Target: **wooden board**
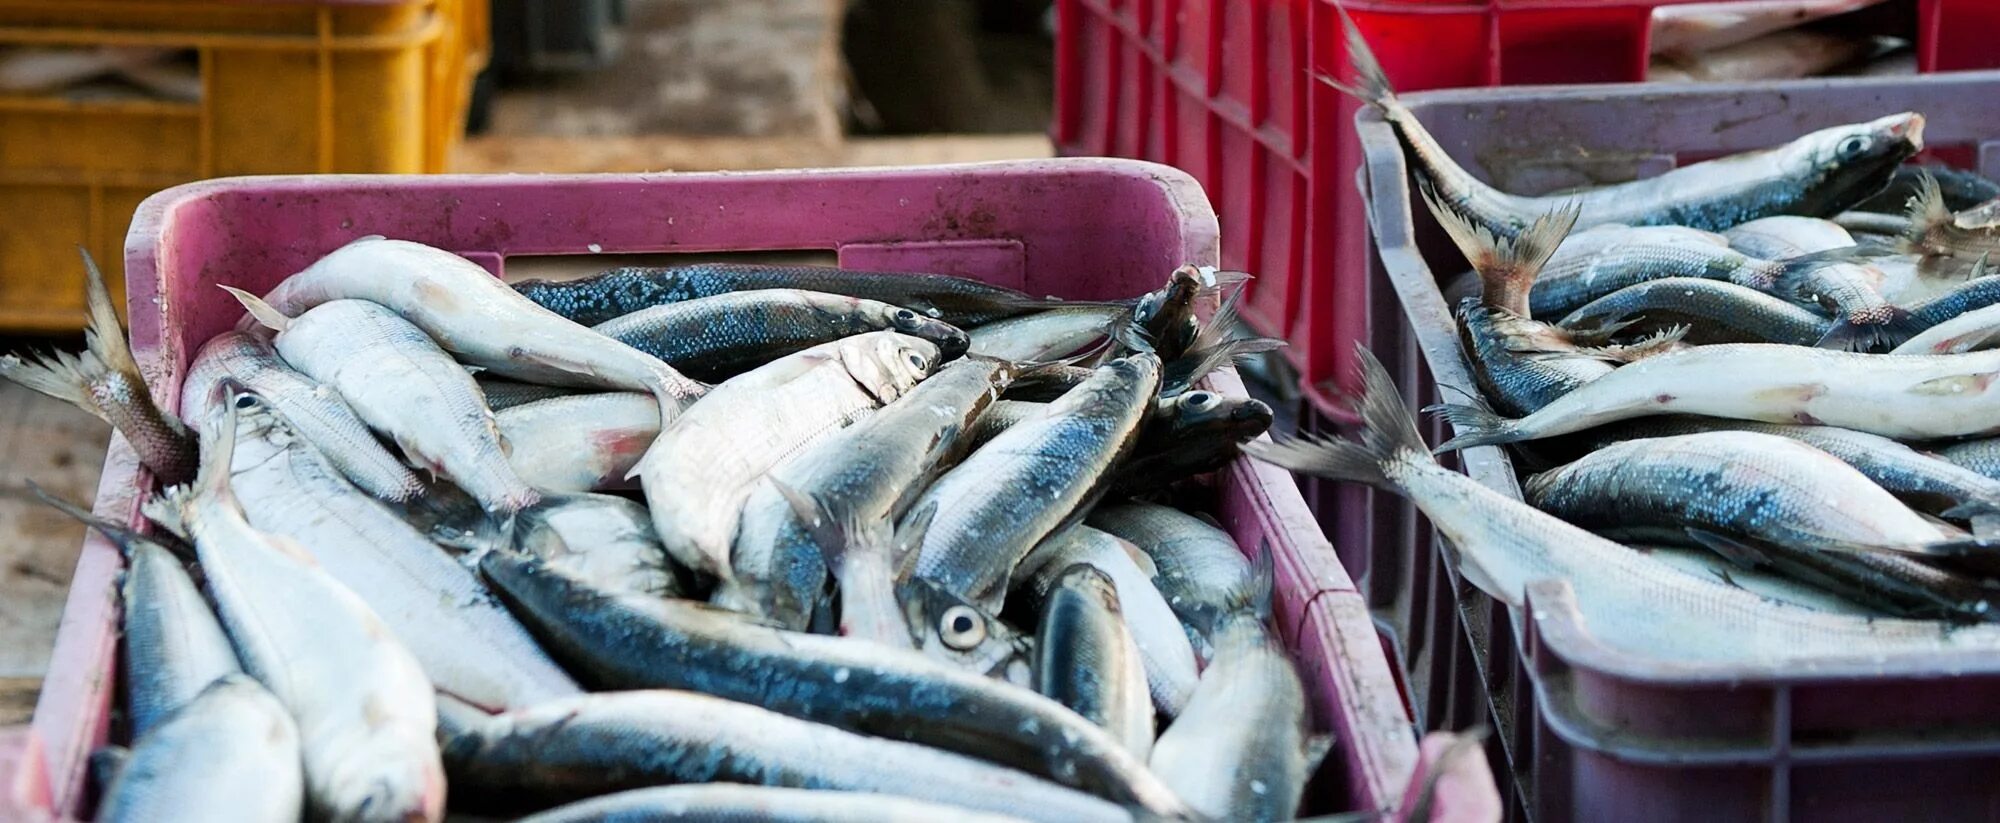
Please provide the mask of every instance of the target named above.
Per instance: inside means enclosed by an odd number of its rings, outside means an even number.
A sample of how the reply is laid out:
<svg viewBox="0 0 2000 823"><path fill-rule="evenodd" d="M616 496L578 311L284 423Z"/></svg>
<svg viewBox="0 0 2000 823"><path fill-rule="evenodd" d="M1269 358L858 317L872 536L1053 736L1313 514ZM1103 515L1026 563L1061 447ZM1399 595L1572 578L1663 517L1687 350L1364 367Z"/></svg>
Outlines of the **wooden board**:
<svg viewBox="0 0 2000 823"><path fill-rule="evenodd" d="M662 135L587 138L509 135L493 135L468 139L456 155L452 170L464 173L568 173L737 170L861 166L914 165L1051 157L1054 151L1046 135L1034 134L964 135L854 139L829 141L795 138L706 138Z"/></svg>
<svg viewBox="0 0 2000 823"><path fill-rule="evenodd" d="M0 719L8 715L7 698L21 690L7 688L8 678L39 678L45 668L83 534L82 526L36 503L0 496ZM10 383L0 383L0 484L17 489L30 479L50 492L86 506L94 497L110 427L78 409Z"/></svg>

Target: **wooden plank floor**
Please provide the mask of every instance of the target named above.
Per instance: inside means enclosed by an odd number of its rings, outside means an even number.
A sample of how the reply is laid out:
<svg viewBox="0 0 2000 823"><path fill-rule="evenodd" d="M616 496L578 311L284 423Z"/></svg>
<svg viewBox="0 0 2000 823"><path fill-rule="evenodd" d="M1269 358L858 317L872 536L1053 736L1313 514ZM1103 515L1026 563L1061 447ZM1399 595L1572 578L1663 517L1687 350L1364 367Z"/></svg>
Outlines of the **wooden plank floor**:
<svg viewBox="0 0 2000 823"><path fill-rule="evenodd" d="M9 497L0 499L0 725L21 721L29 715L48 657L83 534L82 526L37 504ZM93 498L110 429L107 425L72 407L11 384L0 383L0 483L15 489L30 479L66 499L86 504Z"/></svg>

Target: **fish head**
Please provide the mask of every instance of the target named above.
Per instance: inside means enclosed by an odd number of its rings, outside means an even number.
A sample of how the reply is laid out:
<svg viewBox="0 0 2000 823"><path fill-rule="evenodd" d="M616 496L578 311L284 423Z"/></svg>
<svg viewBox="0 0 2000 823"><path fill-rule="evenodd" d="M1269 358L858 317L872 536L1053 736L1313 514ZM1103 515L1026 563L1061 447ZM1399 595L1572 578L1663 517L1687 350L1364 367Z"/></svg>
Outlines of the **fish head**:
<svg viewBox="0 0 2000 823"><path fill-rule="evenodd" d="M1273 420L1273 411L1267 404L1250 397L1229 397L1207 390L1194 390L1161 402L1157 424L1165 428L1163 435L1170 442L1180 442L1188 438L1206 440L1211 438L1239 443L1254 438L1268 429Z"/></svg>
<svg viewBox="0 0 2000 823"><path fill-rule="evenodd" d="M895 332L884 331L850 337L851 344L843 347L843 361L849 373L879 401L885 405L928 376L942 362L938 346L927 340Z"/></svg>
<svg viewBox="0 0 2000 823"><path fill-rule="evenodd" d="M969 350L970 338L966 332L954 325L908 308L890 306L885 309L884 327L899 333L929 341L937 347L940 359L948 361L961 357Z"/></svg>
<svg viewBox="0 0 2000 823"><path fill-rule="evenodd" d="M899 585L899 598L915 644L927 656L982 674L1025 684L1031 663L1032 645L1030 638L987 611L929 580L913 578Z"/></svg>
<svg viewBox="0 0 2000 823"><path fill-rule="evenodd" d="M1801 160L1817 171L1808 181L1800 197L1801 209L1792 209L1796 213L1822 213L1827 216L1849 207L1886 187L1898 166L1923 148L1924 116L1913 112L1905 112L1866 122L1833 127L1810 133L1793 144L1802 154Z"/></svg>

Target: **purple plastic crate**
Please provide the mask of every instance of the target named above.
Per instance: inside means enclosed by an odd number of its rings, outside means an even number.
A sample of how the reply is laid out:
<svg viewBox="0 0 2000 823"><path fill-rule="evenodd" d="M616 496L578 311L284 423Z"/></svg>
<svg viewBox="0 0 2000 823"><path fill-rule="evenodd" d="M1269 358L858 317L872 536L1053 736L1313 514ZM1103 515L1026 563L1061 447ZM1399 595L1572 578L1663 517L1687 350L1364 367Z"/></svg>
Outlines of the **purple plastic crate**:
<svg viewBox="0 0 2000 823"><path fill-rule="evenodd" d="M1410 505L1391 495L1309 480L1303 484L1346 566L1356 576L1398 662L1424 728L1454 728L1486 721L1496 729L1488 748L1512 815L1547 820L1841 820L1992 819L2000 815L2000 657L1960 655L1877 666L1832 664L1790 670L1682 664L1616 652L1592 641L1562 587L1530 591L1533 620L1468 586L1433 547L1434 533ZM1696 159L1776 145L1813 129L1912 109L1926 114L1925 140L1934 155L2000 175L2000 116L2000 71L1908 78L1685 86L1603 86L1434 92L1404 98L1449 153L1474 173L1523 193L1659 173L1683 156ZM1362 183L1374 229L1370 304L1375 314L1372 348L1394 372L1413 406L1476 390L1436 275L1454 276L1468 267L1427 215L1414 219L1405 159L1389 126L1371 113L1356 118L1367 160ZM1456 458L1473 479L1519 499L1516 475L1503 449L1468 448ZM1424 426L1433 443L1442 439L1442 422ZM1307 427L1339 428L1321 417Z"/></svg>
<svg viewBox="0 0 2000 823"><path fill-rule="evenodd" d="M724 174L551 176L342 176L235 178L188 185L156 194L140 207L127 239L128 304L134 349L157 398L173 407L188 358L209 337L235 323L241 310L216 284L262 292L321 255L359 236L383 233L459 252L502 275L510 259L534 255L829 250L848 268L941 272L975 277L1041 294L1098 299L1139 293L1179 264L1216 262L1217 227L1206 198L1190 177L1169 167L1124 160L1061 160L914 168ZM1277 561L1277 622L1306 679L1317 725L1338 742L1309 805L1320 810L1392 809L1441 751L1433 740L1420 750L1409 713L1361 600L1285 472L1245 460L1217 473L1216 514L1246 548L1269 544ZM0 812L37 809L74 817L86 811L85 760L109 735L117 674L117 552L93 534L83 548L33 727L45 757L28 741L0 751ZM1499 802L1483 760L1474 756L1440 765L1439 819L1474 821L1496 818ZM153 487L125 442L114 436L95 508L99 515L136 523L138 498ZM1233 372L1213 378L1219 390L1243 391Z"/></svg>

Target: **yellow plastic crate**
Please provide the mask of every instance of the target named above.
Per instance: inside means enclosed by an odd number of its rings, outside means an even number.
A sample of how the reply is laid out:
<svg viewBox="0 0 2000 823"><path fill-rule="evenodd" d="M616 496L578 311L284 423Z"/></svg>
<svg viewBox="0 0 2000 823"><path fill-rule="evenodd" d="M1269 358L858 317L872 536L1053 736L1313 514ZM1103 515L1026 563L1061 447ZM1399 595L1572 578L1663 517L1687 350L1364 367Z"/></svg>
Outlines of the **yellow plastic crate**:
<svg viewBox="0 0 2000 823"><path fill-rule="evenodd" d="M487 59L485 0L356 0L308 2L229 2L222 0L0 0L0 46L133 46L192 50L198 55L201 101L77 100L0 92L0 330L63 330L81 327L83 294L75 247L82 245L117 279L126 226L137 204L153 191L192 180L231 175L295 173L413 173L442 171L462 135L472 77Z"/></svg>

